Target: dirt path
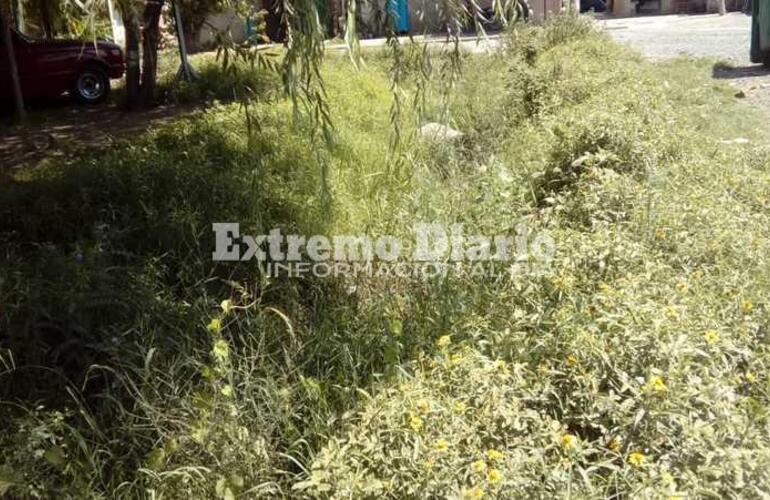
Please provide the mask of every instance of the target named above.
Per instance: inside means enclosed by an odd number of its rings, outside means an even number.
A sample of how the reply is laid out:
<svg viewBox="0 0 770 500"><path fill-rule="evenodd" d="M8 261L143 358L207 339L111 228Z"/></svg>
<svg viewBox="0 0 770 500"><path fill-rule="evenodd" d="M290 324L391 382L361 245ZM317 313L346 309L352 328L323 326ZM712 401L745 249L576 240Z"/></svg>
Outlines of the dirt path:
<svg viewBox="0 0 770 500"><path fill-rule="evenodd" d="M6 173L22 166L31 164L47 156L64 155L68 149L79 146L108 146L116 139L143 132L150 126L193 111L197 108L189 105L163 105L152 109L128 113L115 104L91 107L76 106L69 103L62 103L49 108L32 111L29 125L23 129L16 127L0 126L0 174Z"/></svg>

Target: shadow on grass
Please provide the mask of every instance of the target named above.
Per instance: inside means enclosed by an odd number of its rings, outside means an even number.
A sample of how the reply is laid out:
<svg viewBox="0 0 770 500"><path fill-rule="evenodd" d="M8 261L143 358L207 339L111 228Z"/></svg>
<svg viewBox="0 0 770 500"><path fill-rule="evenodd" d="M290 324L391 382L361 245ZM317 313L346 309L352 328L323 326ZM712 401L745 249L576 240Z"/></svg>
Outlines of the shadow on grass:
<svg viewBox="0 0 770 500"><path fill-rule="evenodd" d="M719 62L714 65L712 69L712 77L716 79L723 79L727 80L751 78L756 77L761 77L770 75L770 69L761 65L737 66L733 66L723 62Z"/></svg>
<svg viewBox="0 0 770 500"><path fill-rule="evenodd" d="M277 95L280 86L276 75L245 68L240 71L223 71L220 64L210 58L200 63L198 80L190 83L179 81L168 75L159 75L157 105L130 112L125 110L123 104L125 94L121 85L117 83L107 102L92 106L79 105L65 95L57 99L31 102L28 106L28 123L23 127L13 126L13 109L6 106L0 113L0 176L16 167L35 163L44 157L80 146L113 147L114 138L140 134L153 124L171 119L198 109L204 109L214 102L227 103L246 96L259 95L262 99Z"/></svg>

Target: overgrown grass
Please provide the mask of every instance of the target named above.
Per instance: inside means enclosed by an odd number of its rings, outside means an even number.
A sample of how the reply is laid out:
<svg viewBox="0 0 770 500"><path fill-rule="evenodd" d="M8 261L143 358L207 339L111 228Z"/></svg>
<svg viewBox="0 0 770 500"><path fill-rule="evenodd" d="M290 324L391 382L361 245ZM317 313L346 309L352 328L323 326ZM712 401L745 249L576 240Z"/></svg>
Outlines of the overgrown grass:
<svg viewBox="0 0 770 500"><path fill-rule="evenodd" d="M110 150L89 152L74 160L50 160L0 188L2 378L0 493L23 497L338 497L699 496L758 496L769 489L767 323L770 180L763 117L737 103L709 79L707 66L687 60L652 65L576 20L561 18L544 27L520 29L501 53L466 58L462 80L451 96L452 125L466 133L461 142L436 146L417 141L414 121L405 117L401 167L394 169L390 151L390 89L385 64L376 58L360 73L333 56L324 66L337 134L334 145L315 144L286 101L257 105L258 127L246 128L242 109L227 104L156 129ZM556 240L557 254L547 275L497 279L457 275L434 281L405 279L265 279L252 264L212 263L212 221L238 221L247 235L277 227L299 234L390 234L407 239L414 221L463 223L470 234L512 234L519 222ZM327 167L331 202L324 196L319 158ZM431 98L427 116L440 116L441 103ZM722 144L738 136L752 139L750 145Z"/></svg>

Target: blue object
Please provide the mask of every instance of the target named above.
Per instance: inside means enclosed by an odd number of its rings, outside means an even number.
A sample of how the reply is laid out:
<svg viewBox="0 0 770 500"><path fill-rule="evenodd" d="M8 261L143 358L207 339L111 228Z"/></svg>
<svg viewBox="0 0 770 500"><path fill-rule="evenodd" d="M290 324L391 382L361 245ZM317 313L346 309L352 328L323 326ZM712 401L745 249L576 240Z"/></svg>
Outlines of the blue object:
<svg viewBox="0 0 770 500"><path fill-rule="evenodd" d="M408 4L408 0L388 0L388 11L393 19L393 27L396 33L401 34L409 33L410 27L410 20Z"/></svg>

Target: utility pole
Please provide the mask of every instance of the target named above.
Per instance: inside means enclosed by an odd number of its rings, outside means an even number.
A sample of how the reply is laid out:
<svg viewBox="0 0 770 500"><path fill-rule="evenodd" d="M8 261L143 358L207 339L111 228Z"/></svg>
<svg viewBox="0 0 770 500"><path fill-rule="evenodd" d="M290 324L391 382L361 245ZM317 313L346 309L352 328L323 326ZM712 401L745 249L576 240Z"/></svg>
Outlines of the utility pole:
<svg viewBox="0 0 770 500"><path fill-rule="evenodd" d="M21 124L26 123L26 115L20 81L18 68L11 30L11 10L7 0L0 0L0 30L2 31L3 43L5 47L7 59L9 64L11 84L14 102L18 119Z"/></svg>

